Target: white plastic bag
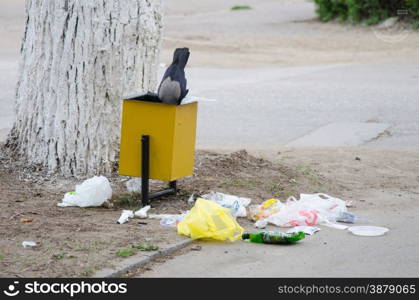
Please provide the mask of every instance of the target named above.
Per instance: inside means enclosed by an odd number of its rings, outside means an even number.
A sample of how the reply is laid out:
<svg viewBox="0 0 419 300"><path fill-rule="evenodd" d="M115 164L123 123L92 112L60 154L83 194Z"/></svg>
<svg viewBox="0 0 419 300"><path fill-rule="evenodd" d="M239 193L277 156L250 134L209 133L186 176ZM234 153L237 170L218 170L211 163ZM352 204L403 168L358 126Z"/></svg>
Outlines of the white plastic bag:
<svg viewBox="0 0 419 300"><path fill-rule="evenodd" d="M223 207L231 209L231 215L234 217L246 217L247 213L246 208L251 202L250 198L239 197L237 196L225 194L217 192L212 192L200 197L207 200L213 201L217 203Z"/></svg>
<svg viewBox="0 0 419 300"><path fill-rule="evenodd" d="M106 201L112 197L112 189L109 182L107 178L103 176L95 176L91 178L86 180L81 184L76 186L75 191L66 193L61 203L56 204L61 207L77 206L81 207L100 206Z"/></svg>
<svg viewBox="0 0 419 300"><path fill-rule="evenodd" d="M299 201L292 197L288 198L285 204L281 206L280 211L266 218L268 222L277 226L284 227L307 226L313 226L319 224L329 224L336 221L336 220L341 214L347 210L345 202L343 200L319 193L320 194L301 194Z"/></svg>

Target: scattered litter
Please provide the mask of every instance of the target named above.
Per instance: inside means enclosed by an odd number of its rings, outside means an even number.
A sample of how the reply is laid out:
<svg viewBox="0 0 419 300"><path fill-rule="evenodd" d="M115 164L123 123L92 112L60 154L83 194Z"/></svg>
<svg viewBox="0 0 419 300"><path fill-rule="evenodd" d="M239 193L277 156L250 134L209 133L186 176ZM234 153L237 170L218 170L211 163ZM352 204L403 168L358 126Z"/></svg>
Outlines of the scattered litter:
<svg viewBox="0 0 419 300"><path fill-rule="evenodd" d="M303 232L308 235L312 235L317 232L321 230L319 227L311 226L297 226L288 230L287 233L294 233Z"/></svg>
<svg viewBox="0 0 419 300"><path fill-rule="evenodd" d="M138 222L138 224L143 225L147 225L149 223L145 222Z"/></svg>
<svg viewBox="0 0 419 300"><path fill-rule="evenodd" d="M177 226L183 219L186 215L186 213L182 213L184 214L174 215L170 216L172 217L162 218L159 224L166 227L177 227Z"/></svg>
<svg viewBox="0 0 419 300"><path fill-rule="evenodd" d="M152 219L159 219L161 220L160 223L162 226L169 227L177 227L178 223L184 218L189 211L187 211L181 214L149 214L149 218Z"/></svg>
<svg viewBox="0 0 419 300"><path fill-rule="evenodd" d="M325 225L324 226L332 228L341 230L345 230L345 229L349 228L349 226L341 224L334 223L332 222L325 221L321 223L323 224L321 225Z"/></svg>
<svg viewBox="0 0 419 300"><path fill-rule="evenodd" d="M112 189L109 182L107 178L103 176L95 176L91 178L86 180L81 184L76 186L75 191L66 193L61 203L58 203L57 206L64 207L76 206L83 207L96 206L100 206L106 201L112 197Z"/></svg>
<svg viewBox="0 0 419 300"><path fill-rule="evenodd" d="M300 200L297 200L293 197L288 198L285 204L280 202L276 202L279 208L278 212L271 215L267 218L268 222L281 227L310 226L335 222L342 212L346 212L347 209L344 201L327 195L318 193L319 194L300 194Z"/></svg>
<svg viewBox="0 0 419 300"><path fill-rule="evenodd" d="M21 218L20 221L22 223L29 223L33 221L33 218Z"/></svg>
<svg viewBox="0 0 419 300"><path fill-rule="evenodd" d="M249 198L240 197L232 195L225 194L217 192L211 192L208 194L204 194L201 198L218 203L220 205L231 210L231 215L234 217L247 217L246 207L251 203L251 199Z"/></svg>
<svg viewBox="0 0 419 300"><path fill-rule="evenodd" d="M178 214L149 214L148 218L149 217L151 219L162 219L176 217L180 215Z"/></svg>
<svg viewBox="0 0 419 300"><path fill-rule="evenodd" d="M141 192L142 182L141 178L130 178L125 184L128 191L128 192L133 193L139 193Z"/></svg>
<svg viewBox="0 0 419 300"><path fill-rule="evenodd" d="M187 202L189 205L193 205L195 202L194 198L194 194L192 194L187 201Z"/></svg>
<svg viewBox="0 0 419 300"><path fill-rule="evenodd" d="M148 217L147 214L148 210L152 207L149 205L148 205L144 207L134 213L134 216L139 218L144 219Z"/></svg>
<svg viewBox="0 0 419 300"><path fill-rule="evenodd" d="M177 226L178 234L189 236L194 239L209 238L223 241L227 240L234 241L240 238L244 230L231 215L230 210L221 206L216 202L198 198L195 203L194 207L190 211Z"/></svg>
<svg viewBox="0 0 419 300"><path fill-rule="evenodd" d="M264 229L268 224L267 220L263 219L259 219L261 220L256 221L254 225L254 227L261 229Z"/></svg>
<svg viewBox="0 0 419 300"><path fill-rule="evenodd" d="M132 210L123 210L120 217L117 221L118 224L122 224L128 221L129 218L134 218L134 214Z"/></svg>
<svg viewBox="0 0 419 300"><path fill-rule="evenodd" d="M259 205L253 205L249 206L249 217L253 220L255 221L268 218L269 216L278 212L281 204L278 199L270 199L265 201L261 204Z"/></svg>
<svg viewBox="0 0 419 300"><path fill-rule="evenodd" d="M336 220L338 222L349 223L354 224L352 223L357 223L361 222L364 223L368 223L368 220L357 216L354 214L347 212L342 212L338 217Z"/></svg>
<svg viewBox="0 0 419 300"><path fill-rule="evenodd" d="M23 240L22 245L24 248L31 247L36 247L37 245L37 243L32 241L24 241Z"/></svg>
<svg viewBox="0 0 419 300"><path fill-rule="evenodd" d="M385 233L389 231L389 229L384 227L370 226L353 226L348 229L348 231L352 232L354 235L363 236L371 236L369 237L377 236L381 236L385 234Z"/></svg>
<svg viewBox="0 0 419 300"><path fill-rule="evenodd" d="M248 240L254 243L277 244L291 244L301 240L305 238L305 232L285 233L270 231L265 232L253 233L246 233L242 234L242 240Z"/></svg>

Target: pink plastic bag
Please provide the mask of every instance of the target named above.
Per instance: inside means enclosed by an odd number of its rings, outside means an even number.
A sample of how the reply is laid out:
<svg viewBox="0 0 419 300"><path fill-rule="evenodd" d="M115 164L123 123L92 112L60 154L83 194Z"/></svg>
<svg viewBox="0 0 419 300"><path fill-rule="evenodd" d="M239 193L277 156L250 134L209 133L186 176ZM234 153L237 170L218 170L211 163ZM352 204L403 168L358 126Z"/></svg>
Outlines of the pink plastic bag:
<svg viewBox="0 0 419 300"><path fill-rule="evenodd" d="M307 226L313 226L318 224L334 222L342 212L346 212L346 206L343 200L329 196L325 194L300 194L300 200L296 200L294 197L290 197L277 213L270 216L266 219L269 223L282 227Z"/></svg>

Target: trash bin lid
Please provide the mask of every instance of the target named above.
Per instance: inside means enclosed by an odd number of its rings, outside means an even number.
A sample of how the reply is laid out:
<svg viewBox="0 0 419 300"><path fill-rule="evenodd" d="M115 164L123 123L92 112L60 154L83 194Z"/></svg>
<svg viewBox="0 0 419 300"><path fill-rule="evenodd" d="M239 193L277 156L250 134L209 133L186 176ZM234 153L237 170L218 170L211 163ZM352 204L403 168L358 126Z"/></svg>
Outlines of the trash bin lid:
<svg viewBox="0 0 419 300"><path fill-rule="evenodd" d="M122 100L132 100L157 103L162 103L157 94L158 93L147 92L149 93L143 94L136 94L132 95L124 96Z"/></svg>

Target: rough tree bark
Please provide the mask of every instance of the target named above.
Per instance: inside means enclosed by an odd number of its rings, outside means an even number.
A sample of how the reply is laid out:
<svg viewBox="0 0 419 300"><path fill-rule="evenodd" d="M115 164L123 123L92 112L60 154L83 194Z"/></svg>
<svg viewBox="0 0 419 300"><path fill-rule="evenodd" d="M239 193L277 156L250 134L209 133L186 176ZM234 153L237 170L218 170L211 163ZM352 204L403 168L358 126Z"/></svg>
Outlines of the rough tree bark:
<svg viewBox="0 0 419 300"><path fill-rule="evenodd" d="M123 95L155 89L156 65L161 34L161 0L85 0L26 0L26 26L21 51L21 63L16 92L16 120L6 144L12 153L31 164L41 165L49 170L63 175L80 177L99 173L106 174L110 173L118 156L120 125L120 99Z"/></svg>

